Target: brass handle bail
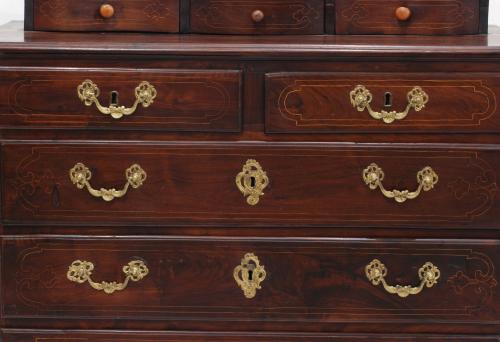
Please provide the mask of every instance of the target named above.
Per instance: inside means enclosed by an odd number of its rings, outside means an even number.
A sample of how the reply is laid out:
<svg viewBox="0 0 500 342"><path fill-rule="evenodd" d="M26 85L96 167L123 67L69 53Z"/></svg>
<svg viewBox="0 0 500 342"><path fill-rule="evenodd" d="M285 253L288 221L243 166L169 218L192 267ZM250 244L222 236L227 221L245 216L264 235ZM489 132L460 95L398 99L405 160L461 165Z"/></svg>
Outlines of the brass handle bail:
<svg viewBox="0 0 500 342"><path fill-rule="evenodd" d="M422 291L424 287L430 288L437 284L438 280L440 277L440 270L430 262L426 262L418 271L419 278L422 282L417 286L415 287L408 285L403 286L399 285L392 286L387 284L385 277L387 274L387 267L379 260L374 258L365 268L365 273L369 281L376 286L382 284L387 293L396 294L400 297L405 298L409 296L418 294Z"/></svg>
<svg viewBox="0 0 500 342"><path fill-rule="evenodd" d="M401 120L407 117L408 113L412 108L417 112L421 111L429 101L429 97L425 91L420 87L414 87L407 95L408 104L404 112L390 111L383 110L379 112L372 109L370 105L373 99L373 96L369 90L363 85L357 85L350 93L351 104L360 112L363 112L366 108L373 119L381 120L385 123L390 124L397 120Z"/></svg>
<svg viewBox="0 0 500 342"><path fill-rule="evenodd" d="M416 191L402 190L395 190L389 191L385 189L382 183L385 176L384 171L377 164L373 163L363 170L363 179L366 185L372 190L379 188L384 196L388 198L394 198L396 202L403 203L409 199L415 199L420 195L422 191L430 191L438 183L439 177L432 168L428 166L424 168L417 173L417 182L419 185Z"/></svg>
<svg viewBox="0 0 500 342"><path fill-rule="evenodd" d="M103 291L107 294L113 294L114 292L124 290L128 285L129 281L137 282L146 277L149 272L148 268L144 262L140 260L132 260L127 265L123 266L122 270L126 277L124 281L119 283L115 282L109 282L103 281L99 283L92 280L91 276L94 269L94 264L87 261L76 260L68 267L67 278L69 280L81 284L87 282L94 290Z"/></svg>
<svg viewBox="0 0 500 342"><path fill-rule="evenodd" d="M134 164L125 171L125 176L127 181L124 187L120 190L102 188L98 190L92 187L89 182L92 176L91 170L82 163L77 163L69 172L70 181L79 189L87 188L88 192L93 196L102 198L104 201L108 202L121 197L125 196L130 186L135 189L141 187L147 178L147 174L138 164Z"/></svg>
<svg viewBox="0 0 500 342"><path fill-rule="evenodd" d="M87 106L91 106L95 104L97 108L102 114L109 115L115 119L119 119L125 116L132 115L137 110L139 103L145 108L149 107L154 101L157 95L155 87L148 82L144 81L139 84L135 89L135 94L136 100L132 107L128 108L124 106L120 106L116 103L111 103L109 107L102 106L98 99L100 94L100 90L96 84L90 80L86 80L78 86L77 93L80 100Z"/></svg>

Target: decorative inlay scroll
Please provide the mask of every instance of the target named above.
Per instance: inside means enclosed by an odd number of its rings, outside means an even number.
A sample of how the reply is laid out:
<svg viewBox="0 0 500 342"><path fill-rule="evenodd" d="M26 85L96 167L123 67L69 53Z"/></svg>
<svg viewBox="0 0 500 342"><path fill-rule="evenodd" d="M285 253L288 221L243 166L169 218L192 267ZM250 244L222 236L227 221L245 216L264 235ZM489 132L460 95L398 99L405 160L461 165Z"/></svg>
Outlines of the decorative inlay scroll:
<svg viewBox="0 0 500 342"><path fill-rule="evenodd" d="M497 279L495 279L495 266L490 257L482 253L476 252L471 252L467 259L469 262L476 261L483 267L477 269L475 268L458 271L447 280L457 294L462 295L468 288L472 288L477 295L481 297L481 304L473 310L477 310L482 306L488 303L492 299L493 289L497 287L498 283Z"/></svg>
<svg viewBox="0 0 500 342"><path fill-rule="evenodd" d="M149 4L144 7L144 12L147 17L152 20L155 21L161 20L171 15L171 11L159 0L154 0L153 2Z"/></svg>
<svg viewBox="0 0 500 342"><path fill-rule="evenodd" d="M476 156L476 158L471 158L466 166L470 169L475 169L476 171L473 177L464 178L463 176L458 175L453 181L449 182L448 187L457 201L462 204L478 203L465 213L468 217L472 218L480 216L489 211L494 204L498 190L497 176L494 169L484 160Z"/></svg>

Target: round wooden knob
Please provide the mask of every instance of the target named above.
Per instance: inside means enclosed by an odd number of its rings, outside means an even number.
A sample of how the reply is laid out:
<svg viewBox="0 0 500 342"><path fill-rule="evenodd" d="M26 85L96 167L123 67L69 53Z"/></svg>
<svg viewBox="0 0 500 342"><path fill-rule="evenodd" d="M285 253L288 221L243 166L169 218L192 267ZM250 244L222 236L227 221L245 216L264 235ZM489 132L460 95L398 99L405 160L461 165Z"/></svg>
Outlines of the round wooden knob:
<svg viewBox="0 0 500 342"><path fill-rule="evenodd" d="M260 10L257 10L253 11L251 16L253 21L257 23L262 21L263 20L265 16L263 12Z"/></svg>
<svg viewBox="0 0 500 342"><path fill-rule="evenodd" d="M115 11L113 6L109 4L105 4L101 5L99 12L102 17L106 19L112 18L114 15Z"/></svg>
<svg viewBox="0 0 500 342"><path fill-rule="evenodd" d="M411 15L412 14L410 9L407 7L398 7L395 12L395 14L396 18L400 21L407 21L410 19Z"/></svg>

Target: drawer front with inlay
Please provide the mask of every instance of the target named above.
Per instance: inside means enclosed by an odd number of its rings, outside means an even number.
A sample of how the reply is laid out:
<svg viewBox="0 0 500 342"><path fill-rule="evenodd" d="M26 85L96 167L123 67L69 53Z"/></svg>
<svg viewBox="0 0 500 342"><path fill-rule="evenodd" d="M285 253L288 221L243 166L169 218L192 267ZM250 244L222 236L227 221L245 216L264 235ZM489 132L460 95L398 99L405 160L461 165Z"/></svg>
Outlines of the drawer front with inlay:
<svg viewBox="0 0 500 342"><path fill-rule="evenodd" d="M497 215L500 209L498 194L498 179L500 171L500 151L497 146L401 145L324 144L214 143L177 143L160 144L92 144L68 145L60 144L7 144L3 146L3 223L79 222L133 224L156 223L172 225L199 225L222 224L273 226L360 226L450 228L500 228Z"/></svg>
<svg viewBox="0 0 500 342"><path fill-rule="evenodd" d="M336 34L435 34L475 34L479 32L479 0L408 0L404 1L396 0L389 0L382 3L378 0L336 0Z"/></svg>
<svg viewBox="0 0 500 342"><path fill-rule="evenodd" d="M421 240L414 242L407 240L334 239L166 237L86 238L6 236L2 244L2 281L4 318L37 317L94 320L109 318L131 320L210 320L215 316L220 321L289 322L344 323L370 321L377 324L388 322L413 323L435 319L447 324L484 323L495 324L499 315L500 299L497 274L500 252L499 242L492 240Z"/></svg>
<svg viewBox="0 0 500 342"><path fill-rule="evenodd" d="M169 70L157 69L143 70L111 69L87 70L50 68L35 70L29 68L9 69L0 70L0 125L4 127L43 127L99 129L134 129L141 130L234 132L240 130L240 105L241 72L236 70L231 71L217 70Z"/></svg>
<svg viewBox="0 0 500 342"><path fill-rule="evenodd" d="M241 1L221 0L191 0L191 14L190 19L192 32L203 33L248 34L324 34L324 0L296 0L292 1L286 0L265 1L245 0Z"/></svg>
<svg viewBox="0 0 500 342"><path fill-rule="evenodd" d="M33 0L33 6L34 30L59 31L135 31L158 32L179 32L179 0L88 0L82 1L60 0Z"/></svg>
<svg viewBox="0 0 500 342"><path fill-rule="evenodd" d="M402 132L500 132L500 110L498 106L498 96L500 92L500 76L495 74L476 73L464 74L457 73L442 75L438 73L430 74L398 74L318 73L277 73L266 75L266 128L268 132L283 133L320 133L359 132L395 133Z"/></svg>

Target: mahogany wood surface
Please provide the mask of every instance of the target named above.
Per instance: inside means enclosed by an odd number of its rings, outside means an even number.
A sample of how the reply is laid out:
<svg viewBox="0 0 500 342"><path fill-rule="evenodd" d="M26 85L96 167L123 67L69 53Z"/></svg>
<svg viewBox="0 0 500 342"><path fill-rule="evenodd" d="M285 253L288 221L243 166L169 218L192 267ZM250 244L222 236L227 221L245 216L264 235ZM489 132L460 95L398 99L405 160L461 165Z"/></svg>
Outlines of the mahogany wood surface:
<svg viewBox="0 0 500 342"><path fill-rule="evenodd" d="M500 206L497 196L500 165L498 146L403 146L336 144L249 144L232 142L228 143L195 143L156 145L126 144L114 145L4 144L2 152L3 222L32 224L66 222L80 223L163 224L171 226L199 225L254 226L355 226L381 228L388 226L442 228L499 228L497 216ZM69 171L78 163L84 163L93 174L89 182L94 188L121 189L126 182L124 170L138 163L148 175L144 185L137 189L130 188L126 196L110 202L91 196L86 189L79 190L70 180ZM372 163L379 165L386 174L382 184L388 189L415 191L418 187L417 173L428 165L437 173L439 180L434 189L422 193L416 199L401 203L385 197L378 189L370 190L363 179L363 171ZM235 179L248 159L256 159L270 178L270 183L257 205L251 207L236 186Z"/></svg>
<svg viewBox="0 0 500 342"><path fill-rule="evenodd" d="M214 328L229 322L247 321L266 330L260 323L364 323L369 322L383 327L388 322L409 325L421 322L423 315L427 321L466 326L476 323L497 325L499 302L495 265L499 262L499 244L497 240L400 240L265 238L255 239L232 237L221 238L201 237L122 237L92 238L81 236L63 237L4 236L2 243L2 268L7 276L2 279L3 317L8 318L73 319L78 326L85 321L88 328L101 319L133 321L141 320L184 321L213 321ZM142 260L150 270L144 279L129 283L126 289L109 294L94 289L87 283L77 283L67 280L68 267L76 260L92 262L95 266L91 275L94 281L124 281L122 267L132 260ZM405 298L386 292L381 285L375 286L366 278L365 267L376 258L387 266L386 280L391 285L420 285L418 271L427 261L439 268L440 274L434 286L424 288L421 293ZM265 268L266 276L254 298L246 298L233 277L233 271L246 253L254 253ZM435 327L429 327L427 332L434 332Z"/></svg>
<svg viewBox="0 0 500 342"><path fill-rule="evenodd" d="M487 35L488 0L410 0L406 1L282 0L141 0L107 1L26 0L26 26L15 22L0 27L0 340L8 342L50 342L93 341L101 342L246 341L430 341L500 341L500 299L497 270L500 263L500 148L498 96L500 92L500 31L492 27ZM155 87L157 96L149 107L139 106L134 114L116 120L99 112L95 105L87 106L78 98L77 87L88 78L100 88L100 104L108 107L113 90L118 93L119 106L131 107L135 100L135 88L145 80ZM124 281L123 266L132 260L143 260L150 271L142 281L130 281L125 290L109 294L67 279L68 268L75 259L93 262L93 281ZM372 92L373 110L402 111L408 103L408 91L420 86L430 97L424 108L392 123L384 123L353 107L349 93L359 84ZM419 285L419 269L428 261L440 269L438 283L404 299L367 280L365 266L375 258L386 265L388 285ZM108 203L72 183L69 169L83 162L93 174L89 182L95 189L121 189L126 183L125 169L137 163L148 173L143 185ZM430 166L440 178L433 188L401 204L366 185L362 172L373 162L384 170L383 184L387 190L417 190L417 172ZM267 274L253 299L245 298L232 273L246 253L256 253ZM270 181L254 207L236 186L236 177L248 159L257 159ZM410 14L406 21L396 19L397 7L408 7ZM107 20L98 11L106 3L115 11Z"/></svg>
<svg viewBox="0 0 500 342"><path fill-rule="evenodd" d="M179 32L179 5L178 0L105 0L68 1L54 0L29 0L34 2L33 11L34 29L45 31L130 31L163 32ZM102 12L102 5L112 6L112 12L109 6L106 11Z"/></svg>

